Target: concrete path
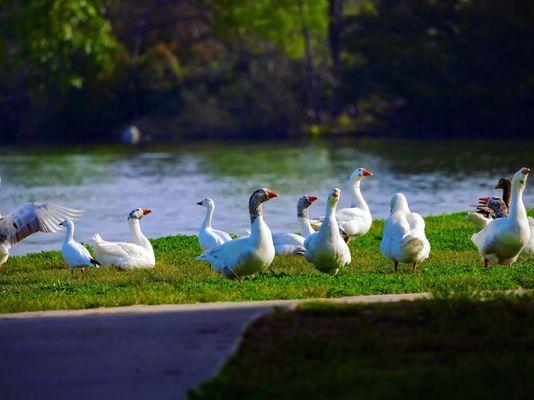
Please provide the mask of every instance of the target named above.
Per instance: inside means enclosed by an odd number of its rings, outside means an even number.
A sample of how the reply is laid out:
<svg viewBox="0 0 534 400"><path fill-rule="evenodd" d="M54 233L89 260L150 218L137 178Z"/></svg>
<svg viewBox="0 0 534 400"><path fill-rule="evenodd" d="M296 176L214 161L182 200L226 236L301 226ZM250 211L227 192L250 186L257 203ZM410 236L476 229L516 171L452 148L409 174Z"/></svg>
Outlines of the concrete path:
<svg viewBox="0 0 534 400"><path fill-rule="evenodd" d="M193 388L216 373L226 358L234 352L245 328L250 321L275 307L292 308L306 300L237 303L218 303L183 305L137 306L67 311L34 312L0 315L0 399L186 399L188 388ZM432 297L427 292L418 294L346 297L327 301L361 303L412 300Z"/></svg>

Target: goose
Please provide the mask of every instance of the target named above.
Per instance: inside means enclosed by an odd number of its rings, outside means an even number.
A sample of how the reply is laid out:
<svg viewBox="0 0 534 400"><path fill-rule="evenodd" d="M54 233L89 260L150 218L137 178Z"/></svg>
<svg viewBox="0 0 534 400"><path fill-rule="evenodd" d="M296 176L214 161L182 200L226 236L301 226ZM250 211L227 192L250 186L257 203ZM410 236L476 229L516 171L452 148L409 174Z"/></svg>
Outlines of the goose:
<svg viewBox="0 0 534 400"><path fill-rule="evenodd" d="M66 235L65 240L62 246L62 255L65 261L68 265L72 273L74 268L80 267L83 273L85 266L97 267L100 265L92 256L84 246L74 240L74 223L68 219L58 225L66 227Z"/></svg>
<svg viewBox="0 0 534 400"><path fill-rule="evenodd" d="M417 264L428 258L430 250L430 244L425 235L425 223L423 218L418 214L410 211L405 195L401 193L397 193L391 198L390 203L391 212L385 223L383 233L383 238L380 246L382 254L387 258L392 260L394 264L394 269L397 273L399 262L413 264L413 272L416 272Z"/></svg>
<svg viewBox="0 0 534 400"><path fill-rule="evenodd" d="M300 235L292 233L273 233L272 237L276 255L293 255L298 254L302 255L305 251L304 242L306 238L315 232L311 226L308 217L308 207L319 198L317 196L307 195L299 198L297 205L297 220L300 232Z"/></svg>
<svg viewBox="0 0 534 400"><path fill-rule="evenodd" d="M365 168L357 168L351 175L349 181L351 200L351 207L342 209L337 212L336 217L340 229L349 237L356 237L364 235L368 232L372 224L372 217L368 206L360 191L360 184L363 179L374 175L370 171ZM324 217L311 220L311 224L315 230L319 230Z"/></svg>
<svg viewBox="0 0 534 400"><path fill-rule="evenodd" d="M494 219L501 218L508 216L509 211L511 188L511 180L507 178L503 177L498 182L494 189L502 189L503 193L502 198L494 197L483 197L479 199L479 204L475 206L477 210L468 213L467 217L472 223L475 228L479 230L484 227Z"/></svg>
<svg viewBox="0 0 534 400"><path fill-rule="evenodd" d="M140 220L146 215L151 213L151 210L141 208L137 208L129 213L128 222L131 234L131 239L132 243L122 242L112 242L104 241L98 233L93 236L95 258L102 266L112 266L121 269L129 269L152 268L155 266L155 258L153 249L151 243L142 233L140 227Z"/></svg>
<svg viewBox="0 0 534 400"><path fill-rule="evenodd" d="M216 246L232 240L231 236L227 233L223 231L214 229L211 226L212 219L215 207L214 201L210 198L206 198L196 203L197 205L202 206L206 208L206 214L203 222L198 234L198 240L201 247L204 251L206 251Z"/></svg>
<svg viewBox="0 0 534 400"><path fill-rule="evenodd" d="M253 192L249 201L249 210L251 225L251 232L250 236L235 239L215 247L196 258L198 260L206 261L211 264L215 271L224 274L227 278L243 280L246 276L256 274L271 264L275 255L275 251L271 231L263 219L262 204L267 201L278 196L278 194L266 188L262 188Z"/></svg>
<svg viewBox="0 0 534 400"><path fill-rule="evenodd" d="M530 170L529 168L524 167L515 173L512 182L511 202L509 209L509 213L508 217L496 219L491 222L480 231L472 236L472 241L476 246L482 258L485 268L490 264L498 264L511 266L516 261L518 256L523 249L529 242L531 235L530 227L522 197Z"/></svg>
<svg viewBox="0 0 534 400"><path fill-rule="evenodd" d="M325 217L318 232L311 235L305 240L304 245L306 249L305 258L315 266L319 271L334 275L338 273L339 269L351 263L351 253L346 243L339 232L338 225L336 218L336 208L340 195L340 189L334 188L332 193L328 196Z"/></svg>
<svg viewBox="0 0 534 400"><path fill-rule="evenodd" d="M65 207L50 203L29 203L21 207L4 216L0 215L0 271L9 258L9 249L29 236L37 232L52 233L57 233L60 229L58 224L66 219L75 219L82 215L82 210Z"/></svg>

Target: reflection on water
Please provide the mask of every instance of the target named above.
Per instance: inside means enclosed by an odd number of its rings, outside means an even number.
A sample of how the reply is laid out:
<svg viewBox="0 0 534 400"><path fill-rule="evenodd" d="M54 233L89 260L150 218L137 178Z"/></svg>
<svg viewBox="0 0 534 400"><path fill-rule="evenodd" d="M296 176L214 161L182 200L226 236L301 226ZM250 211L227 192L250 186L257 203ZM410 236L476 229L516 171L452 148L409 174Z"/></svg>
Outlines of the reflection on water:
<svg viewBox="0 0 534 400"><path fill-rule="evenodd" d="M348 197L342 195L352 170L362 165L376 174L361 185L374 217L385 218L389 211L389 199L397 190L407 194L412 209L425 215L464 210L480 196L490 194L499 177L510 176L523 165L532 166L534 143L514 142L460 141L446 142L384 141L366 140L305 144L220 144L200 143L174 148L150 148L128 149L112 147L33 150L30 154L19 150L5 151L0 158L0 174L3 180L0 190L0 211L4 214L28 201L49 201L83 209L87 212L77 224L76 238L88 242L93 233L100 232L106 240L123 240L128 238L126 216L131 209L138 207L150 208L154 212L143 220L143 229L149 238L178 233L192 234L196 232L203 217L203 209L194 203L205 197L212 197L216 204L214 226L239 235L248 228L247 197L257 187L270 187L282 196L266 205L265 217L273 231L296 231L296 200L303 194L315 194L321 198L311 209L311 216L323 215L327 193L336 185L342 189L341 206L348 204ZM13 249L12 254L23 254L30 251L61 248L63 234L41 235L31 237ZM524 194L527 206L534 207L533 182Z"/></svg>

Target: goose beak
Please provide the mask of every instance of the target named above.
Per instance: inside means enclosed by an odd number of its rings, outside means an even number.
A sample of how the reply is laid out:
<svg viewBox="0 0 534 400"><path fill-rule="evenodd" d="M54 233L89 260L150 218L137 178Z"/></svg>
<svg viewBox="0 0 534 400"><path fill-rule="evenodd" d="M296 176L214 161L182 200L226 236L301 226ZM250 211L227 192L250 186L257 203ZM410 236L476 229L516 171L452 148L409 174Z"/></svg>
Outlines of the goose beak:
<svg viewBox="0 0 534 400"><path fill-rule="evenodd" d="M364 169L363 172L363 176L373 176L373 173L366 169Z"/></svg>
<svg viewBox="0 0 534 400"><path fill-rule="evenodd" d="M313 195L308 195L307 198L310 203L312 203L318 199L318 197Z"/></svg>
<svg viewBox="0 0 534 400"><path fill-rule="evenodd" d="M196 203L197 205L202 206L202 201L200 201Z"/></svg>
<svg viewBox="0 0 534 400"><path fill-rule="evenodd" d="M489 197L481 197L480 199L479 197L479 202L487 203L489 199Z"/></svg>
<svg viewBox="0 0 534 400"><path fill-rule="evenodd" d="M336 188L333 191L332 196L336 198L339 198L340 194L340 189Z"/></svg>
<svg viewBox="0 0 534 400"><path fill-rule="evenodd" d="M146 215L151 213L152 211L149 209L143 209L142 212L143 210L143 215Z"/></svg>
<svg viewBox="0 0 534 400"><path fill-rule="evenodd" d="M66 221L64 221L58 224L61 226L64 226L64 222Z"/></svg>
<svg viewBox="0 0 534 400"><path fill-rule="evenodd" d="M524 167L520 169L522 170L521 171L523 175L528 175L530 172L530 168Z"/></svg>
<svg viewBox="0 0 534 400"><path fill-rule="evenodd" d="M275 192L270 190L267 190L267 195L269 199L276 198L274 197L279 197L278 193Z"/></svg>

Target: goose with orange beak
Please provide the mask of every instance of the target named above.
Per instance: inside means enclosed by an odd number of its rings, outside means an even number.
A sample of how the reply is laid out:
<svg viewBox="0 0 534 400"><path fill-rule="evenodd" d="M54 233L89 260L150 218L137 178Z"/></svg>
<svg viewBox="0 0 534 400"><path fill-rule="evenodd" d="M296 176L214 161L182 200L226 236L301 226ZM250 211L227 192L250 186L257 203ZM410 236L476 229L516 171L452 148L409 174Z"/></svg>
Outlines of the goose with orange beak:
<svg viewBox="0 0 534 400"><path fill-rule="evenodd" d="M120 269L134 269L153 268L155 265L155 257L151 242L142 234L140 226L140 220L145 216L151 213L150 209L137 208L130 212L127 219L131 235L131 242L111 242L103 240L98 233L93 236L94 250L96 261L103 266L111 266Z"/></svg>
<svg viewBox="0 0 534 400"><path fill-rule="evenodd" d="M511 198L508 217L495 219L479 232L472 236L472 241L476 246L486 267L490 264L497 264L510 266L516 261L518 256L529 244L531 236L531 231L525 207L522 199L530 169L524 167L515 173L512 182Z"/></svg>
<svg viewBox="0 0 534 400"><path fill-rule="evenodd" d="M254 275L271 265L275 255L275 251L273 241L272 234L268 226L263 219L263 203L264 203L278 196L278 194L267 188L262 188L253 192L249 200L249 214L251 223L250 236L244 237L230 241L215 247L201 255L196 259L209 262L215 271L219 272L231 279L243 280L247 276Z"/></svg>
<svg viewBox="0 0 534 400"><path fill-rule="evenodd" d="M340 209L336 215L337 222L341 231L345 233L349 237L358 237L366 234L369 230L372 224L372 216L368 206L360 190L360 185L363 180L374 175L374 174L365 168L357 168L351 175L349 181L349 189L351 200L351 207ZM315 231L319 229L325 217L310 220Z"/></svg>
<svg viewBox="0 0 534 400"><path fill-rule="evenodd" d="M341 268L351 263L351 253L346 243L339 232L338 223L336 219L336 207L340 197L340 189L334 188L327 200L326 211L326 215L318 232L314 233L305 240L304 245L306 249L305 258L315 266L319 271L333 275L337 274L340 268Z"/></svg>
<svg viewBox="0 0 534 400"><path fill-rule="evenodd" d="M308 209L319 197L312 195L306 195L301 197L300 197L297 203L297 219L300 235L292 233L273 233L273 240L276 255L302 255L305 251L304 242L306 238L315 232L311 226L308 216Z"/></svg>

